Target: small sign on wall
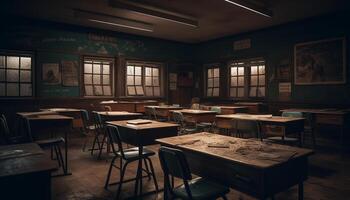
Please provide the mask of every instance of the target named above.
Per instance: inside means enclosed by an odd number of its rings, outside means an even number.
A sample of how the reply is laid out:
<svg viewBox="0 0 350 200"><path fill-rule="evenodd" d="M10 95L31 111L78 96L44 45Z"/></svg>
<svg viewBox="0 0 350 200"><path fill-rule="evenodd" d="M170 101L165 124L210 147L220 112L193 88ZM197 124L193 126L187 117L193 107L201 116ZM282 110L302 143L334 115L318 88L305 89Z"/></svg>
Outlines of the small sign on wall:
<svg viewBox="0 0 350 200"><path fill-rule="evenodd" d="M234 49L235 51L240 50L247 49L251 48L251 39L245 39L243 40L239 40L234 42Z"/></svg>

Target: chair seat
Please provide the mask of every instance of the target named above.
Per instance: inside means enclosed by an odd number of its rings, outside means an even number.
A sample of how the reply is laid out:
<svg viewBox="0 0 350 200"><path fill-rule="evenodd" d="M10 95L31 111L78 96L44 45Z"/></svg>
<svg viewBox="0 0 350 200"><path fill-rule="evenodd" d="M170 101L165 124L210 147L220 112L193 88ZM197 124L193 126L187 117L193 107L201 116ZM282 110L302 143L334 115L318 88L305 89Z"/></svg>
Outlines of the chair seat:
<svg viewBox="0 0 350 200"><path fill-rule="evenodd" d="M143 153L141 157L139 155L139 147L132 147L134 148L125 149L124 152L125 159L129 161L139 160L140 158L144 158L149 157L155 155L155 152L152 151L144 147L143 148ZM118 156L121 156L121 154L122 153L118 152Z"/></svg>
<svg viewBox="0 0 350 200"><path fill-rule="evenodd" d="M229 192L229 188L219 184L210 181L204 178L200 178L192 179L189 183L190 191L191 191L193 199L198 200L204 200L215 199L220 197L228 193ZM180 197L182 199L190 199L188 196L184 185L181 186L176 188L173 191L176 197Z"/></svg>
<svg viewBox="0 0 350 200"><path fill-rule="evenodd" d="M41 147L45 147L54 145L58 144L63 143L65 142L64 138L60 137L58 138L53 138L41 140L36 140L35 143L36 143Z"/></svg>

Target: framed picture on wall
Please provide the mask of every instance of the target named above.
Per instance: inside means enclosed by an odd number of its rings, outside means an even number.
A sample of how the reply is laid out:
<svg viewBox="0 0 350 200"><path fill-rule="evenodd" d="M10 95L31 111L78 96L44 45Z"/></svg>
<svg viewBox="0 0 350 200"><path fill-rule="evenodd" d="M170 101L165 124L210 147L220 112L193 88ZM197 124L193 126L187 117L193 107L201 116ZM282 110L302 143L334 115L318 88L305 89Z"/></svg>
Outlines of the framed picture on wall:
<svg viewBox="0 0 350 200"><path fill-rule="evenodd" d="M304 43L296 44L294 50L294 81L296 85L305 85L328 84L342 84L346 82L346 69L345 38L334 38L325 40L315 41Z"/></svg>

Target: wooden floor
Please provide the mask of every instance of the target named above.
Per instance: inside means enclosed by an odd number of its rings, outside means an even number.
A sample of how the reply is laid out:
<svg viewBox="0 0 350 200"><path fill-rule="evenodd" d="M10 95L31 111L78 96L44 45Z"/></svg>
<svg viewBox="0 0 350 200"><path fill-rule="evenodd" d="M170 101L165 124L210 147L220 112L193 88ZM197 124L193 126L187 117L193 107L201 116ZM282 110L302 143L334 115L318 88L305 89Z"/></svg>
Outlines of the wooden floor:
<svg viewBox="0 0 350 200"><path fill-rule="evenodd" d="M82 152L82 144L85 138L74 135L70 142L69 149L70 168L73 174L69 176L53 178L52 189L53 195L53 199L62 200L100 200L113 199L116 190L116 186L111 186L108 191L103 188L111 157L105 154L102 159L98 160L96 156L92 157L89 152ZM317 150L315 155L311 156L310 163L309 179L305 182L305 200L343 200L349 198L350 192L350 158L349 154L341 155L337 152L333 152L329 150ZM288 200L297 200L297 186L275 196L275 199ZM160 166L157 155L152 160L154 163L159 185L163 186L162 172ZM232 190L228 195L228 199L250 200L254 198ZM123 185L122 197L130 197L133 193L134 185L132 182ZM131 164L127 170L127 177L135 177L136 164ZM144 190L153 190L153 182L145 179L144 184ZM149 196L143 199L162 199L162 193L157 195ZM111 181L118 181L118 169L112 175ZM149 148L157 151L159 147L157 144Z"/></svg>

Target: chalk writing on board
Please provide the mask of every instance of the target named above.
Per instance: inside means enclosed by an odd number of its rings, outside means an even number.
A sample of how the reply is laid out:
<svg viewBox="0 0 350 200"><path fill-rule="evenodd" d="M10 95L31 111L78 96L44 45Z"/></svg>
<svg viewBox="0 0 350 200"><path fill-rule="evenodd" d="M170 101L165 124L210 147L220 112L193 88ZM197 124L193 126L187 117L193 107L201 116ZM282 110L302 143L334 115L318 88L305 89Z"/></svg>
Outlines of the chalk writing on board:
<svg viewBox="0 0 350 200"><path fill-rule="evenodd" d="M77 61L61 61L62 71L62 85L65 86L78 86L78 65Z"/></svg>
<svg viewBox="0 0 350 200"><path fill-rule="evenodd" d="M44 84L47 85L57 85L61 84L61 76L59 68L59 64L57 63L44 63L42 66L42 79Z"/></svg>

